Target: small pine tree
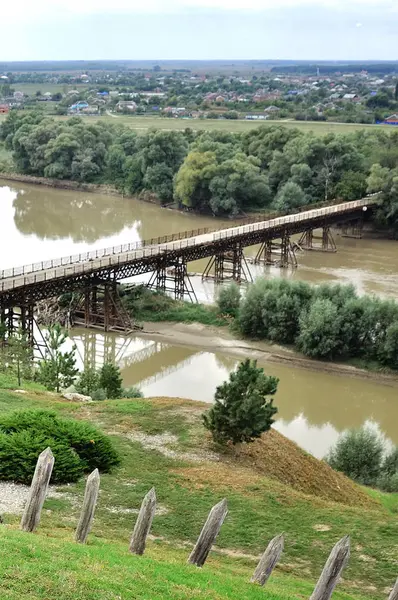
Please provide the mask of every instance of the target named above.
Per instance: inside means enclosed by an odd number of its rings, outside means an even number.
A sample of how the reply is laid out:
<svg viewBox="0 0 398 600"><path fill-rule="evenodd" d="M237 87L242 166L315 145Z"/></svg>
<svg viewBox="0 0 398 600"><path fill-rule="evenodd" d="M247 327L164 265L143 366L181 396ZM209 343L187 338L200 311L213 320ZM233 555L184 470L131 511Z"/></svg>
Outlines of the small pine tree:
<svg viewBox="0 0 398 600"><path fill-rule="evenodd" d="M22 380L28 380L32 379L33 371L33 351L26 334L20 328L14 335L8 338L6 347L3 350L1 354L1 364L2 370L8 370L16 375L19 388L22 384Z"/></svg>
<svg viewBox="0 0 398 600"><path fill-rule="evenodd" d="M106 397L109 399L121 398L123 395L122 378L120 368L113 364L109 363L105 363L100 370L99 379L99 388L103 389L106 393Z"/></svg>
<svg viewBox="0 0 398 600"><path fill-rule="evenodd" d="M275 377L265 375L263 369L257 367L257 362L248 359L240 364L236 372L231 373L228 381L217 387L215 395L215 403L209 411L203 415L204 425L211 433L215 442L224 444L230 441L235 445L244 442L252 442L256 438L260 437L263 432L269 430L274 421L272 417L276 414L277 408L273 406L273 400L272 396L276 393L279 379Z"/></svg>
<svg viewBox="0 0 398 600"><path fill-rule="evenodd" d="M90 396L97 390L100 388L100 377L99 373L96 369L91 367L87 367L81 374L76 384L76 388L77 392L85 395Z"/></svg>
<svg viewBox="0 0 398 600"><path fill-rule="evenodd" d="M66 388L73 384L78 372L75 355L77 347L73 346L71 351L62 353L61 348L68 337L68 335L59 324L50 327L46 337L46 341L50 351L50 355L40 362L36 377L38 381L44 385L50 390L55 390L59 392L61 388Z"/></svg>

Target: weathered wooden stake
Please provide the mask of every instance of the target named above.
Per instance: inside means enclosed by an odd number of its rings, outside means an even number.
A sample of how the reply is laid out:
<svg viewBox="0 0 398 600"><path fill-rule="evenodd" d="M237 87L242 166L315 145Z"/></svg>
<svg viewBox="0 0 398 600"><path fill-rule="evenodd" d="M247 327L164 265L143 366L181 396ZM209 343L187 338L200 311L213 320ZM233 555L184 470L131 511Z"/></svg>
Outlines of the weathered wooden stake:
<svg viewBox="0 0 398 600"><path fill-rule="evenodd" d="M284 535L280 534L271 540L260 560L251 579L251 582L258 583L262 586L266 583L279 560L284 548Z"/></svg>
<svg viewBox="0 0 398 600"><path fill-rule="evenodd" d="M89 476L87 480L82 508L75 536L75 540L80 543L85 543L90 532L98 497L100 482L100 478L98 469L95 469Z"/></svg>
<svg viewBox="0 0 398 600"><path fill-rule="evenodd" d="M188 558L188 562L201 568L205 562L213 544L216 538L228 512L227 501L228 500L224 499L214 506L211 510L201 532L193 550Z"/></svg>
<svg viewBox="0 0 398 600"><path fill-rule="evenodd" d="M350 540L349 536L345 536L335 545L325 565L314 591L311 596L310 600L329 600L339 580L340 576L350 557Z"/></svg>
<svg viewBox="0 0 398 600"><path fill-rule="evenodd" d="M398 600L398 577L393 588L390 594L389 599L390 600Z"/></svg>
<svg viewBox="0 0 398 600"><path fill-rule="evenodd" d="M49 447L39 455L31 485L29 495L21 521L20 528L25 531L32 532L36 529L39 524L43 505L46 498L48 487L54 464L54 457Z"/></svg>
<svg viewBox="0 0 398 600"><path fill-rule="evenodd" d="M152 488L145 497L142 503L133 532L129 548L130 552L140 555L144 554L146 543L146 539L149 533L156 509L156 497L155 488Z"/></svg>

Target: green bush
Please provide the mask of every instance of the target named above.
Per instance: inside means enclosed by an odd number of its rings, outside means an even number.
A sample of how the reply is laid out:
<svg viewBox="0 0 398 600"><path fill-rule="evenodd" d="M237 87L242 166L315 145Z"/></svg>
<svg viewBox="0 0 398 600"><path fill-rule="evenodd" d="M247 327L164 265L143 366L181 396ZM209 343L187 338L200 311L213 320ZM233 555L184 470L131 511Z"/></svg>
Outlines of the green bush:
<svg viewBox="0 0 398 600"><path fill-rule="evenodd" d="M364 427L360 429L352 429L341 435L336 444L327 457L327 461L332 468L343 473L359 483L367 485L372 485L376 484L381 474L384 444L382 439L379 434L368 428Z"/></svg>
<svg viewBox="0 0 398 600"><path fill-rule="evenodd" d="M219 309L221 313L229 316L236 317L238 313L241 296L240 289L237 283L234 282L227 286L224 286L220 289L217 300L217 304Z"/></svg>
<svg viewBox="0 0 398 600"><path fill-rule="evenodd" d="M377 482L377 486L383 491L393 493L398 493L398 472L390 476L384 474L379 478Z"/></svg>
<svg viewBox="0 0 398 600"><path fill-rule="evenodd" d="M53 412L41 410L33 411L19 411L3 416L0 420L0 478L29 484L33 475L38 456L46 447L50 446L55 457L55 462L52 481L56 483L64 483L76 481L84 474L97 468L102 472L108 472L121 461L108 437L91 424L60 417Z"/></svg>
<svg viewBox="0 0 398 600"><path fill-rule="evenodd" d="M106 392L104 389L100 388L99 388L92 392L91 396L92 400L97 401L103 401L107 399Z"/></svg>
<svg viewBox="0 0 398 600"><path fill-rule="evenodd" d="M82 372L78 380L75 385L77 392L84 395L90 396L100 387L99 378L99 374L95 368L89 367Z"/></svg>
<svg viewBox="0 0 398 600"><path fill-rule="evenodd" d="M140 389L134 386L133 387L124 389L122 397L124 398L128 398L132 399L137 398L143 398L144 396Z"/></svg>

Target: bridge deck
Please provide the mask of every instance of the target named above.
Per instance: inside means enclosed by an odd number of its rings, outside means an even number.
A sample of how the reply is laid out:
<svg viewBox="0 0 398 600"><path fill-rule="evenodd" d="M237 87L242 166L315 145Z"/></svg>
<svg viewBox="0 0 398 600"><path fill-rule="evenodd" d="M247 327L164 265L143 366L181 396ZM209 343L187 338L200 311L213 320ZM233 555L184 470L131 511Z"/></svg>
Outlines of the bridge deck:
<svg viewBox="0 0 398 600"><path fill-rule="evenodd" d="M251 245L248 235L254 232L259 233L269 231L270 235L274 232L276 238L282 227L296 225L296 230L302 231L321 218L325 217L338 216L357 212L366 207L377 203L377 193L362 199L281 217L194 236L172 242L149 245L128 244L115 247L42 262L0 271L0 293L20 289L26 286L62 279L85 276L117 266L138 262L150 257L155 258L163 255L192 248L197 249L209 246L208 256L214 254L210 248L225 240L242 240L245 246Z"/></svg>

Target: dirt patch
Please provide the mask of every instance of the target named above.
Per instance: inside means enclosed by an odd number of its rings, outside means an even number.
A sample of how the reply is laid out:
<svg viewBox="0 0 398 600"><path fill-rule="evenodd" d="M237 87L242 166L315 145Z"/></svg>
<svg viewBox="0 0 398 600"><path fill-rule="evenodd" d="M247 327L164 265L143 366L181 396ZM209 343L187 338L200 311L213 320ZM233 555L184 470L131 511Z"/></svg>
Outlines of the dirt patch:
<svg viewBox="0 0 398 600"><path fill-rule="evenodd" d="M0 482L0 516L5 513L18 515L22 513L29 495L30 487L25 485L12 483L13 482ZM52 499L66 499L74 506L77 504L76 499L73 495L66 492L58 492L55 487L50 486L48 491L47 498Z"/></svg>
<svg viewBox="0 0 398 600"><path fill-rule="evenodd" d="M188 483L190 488L201 489L209 485L213 488L218 489L224 489L231 488L245 494L248 490L249 486L257 486L262 484L264 480L261 476L247 469L236 467L232 468L228 465L219 463L186 468L175 469L172 472L183 477Z"/></svg>
<svg viewBox="0 0 398 600"><path fill-rule="evenodd" d="M168 432L162 434L150 435L138 431L134 431L124 435L132 441L140 442L145 449L156 450L165 456L174 459L194 462L213 461L219 461L219 456L210 450L200 449L195 452L185 452L175 449L175 447L178 443L178 437Z"/></svg>
<svg viewBox="0 0 398 600"><path fill-rule="evenodd" d="M331 528L329 525L319 524L315 524L313 527L314 530L320 532L326 532L331 530Z"/></svg>

